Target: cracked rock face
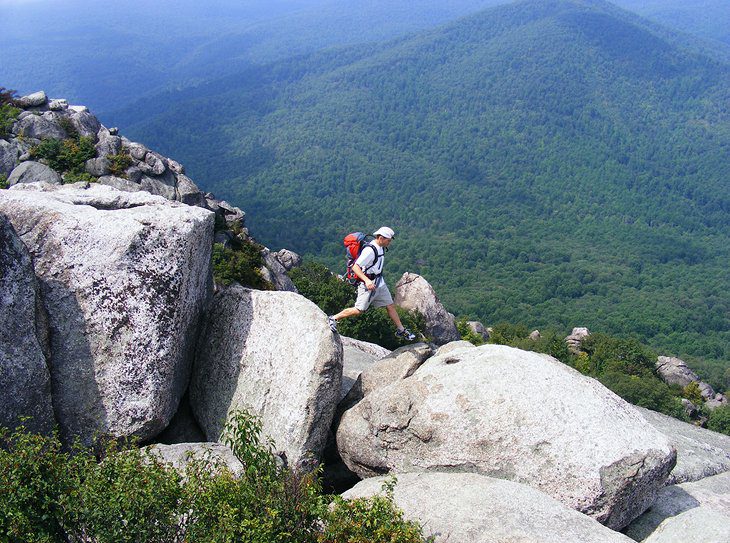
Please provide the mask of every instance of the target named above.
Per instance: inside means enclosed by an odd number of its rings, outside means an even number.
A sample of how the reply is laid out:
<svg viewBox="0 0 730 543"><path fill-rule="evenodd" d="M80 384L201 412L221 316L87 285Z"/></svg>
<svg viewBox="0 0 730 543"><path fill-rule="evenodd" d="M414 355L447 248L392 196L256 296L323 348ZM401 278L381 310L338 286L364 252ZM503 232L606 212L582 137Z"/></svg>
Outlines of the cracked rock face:
<svg viewBox="0 0 730 543"><path fill-rule="evenodd" d="M7 215L32 256L44 308L48 314L51 342L50 362L54 409L65 441L78 435L86 444L101 435L150 439L166 427L176 410L189 380L196 328L211 287L209 266L213 229L213 213L200 209L173 203L145 193L128 193L97 185L88 189L58 188L47 185L19 185L0 194L0 210Z"/></svg>
<svg viewBox="0 0 730 543"><path fill-rule="evenodd" d="M342 415L337 432L338 449L347 466L363 478L390 472L400 473L432 471L474 472L527 484L614 529L622 528L650 506L675 463L676 453L666 438L647 423L630 405L595 381L548 356L495 345L463 349L430 358L410 376L374 390Z"/></svg>
<svg viewBox="0 0 730 543"><path fill-rule="evenodd" d="M37 433L50 434L55 424L51 400L51 382L43 347L46 340L46 323L43 317L38 294L38 285L34 274L30 255L5 215L0 212L0 308L0 416L0 426L14 428L21 423L20 417L29 416L30 420L24 423L29 430Z"/></svg>
<svg viewBox="0 0 730 543"><path fill-rule="evenodd" d="M194 414L209 441L218 441L228 414L233 410L245 408L261 417L264 435L273 438L278 455L283 453L288 464L296 469L310 469L316 466L324 448L340 392L342 371L342 346L338 337L331 332L324 313L314 304L302 296L289 292L256 291L233 285L215 296L199 343L190 391L190 398Z"/></svg>

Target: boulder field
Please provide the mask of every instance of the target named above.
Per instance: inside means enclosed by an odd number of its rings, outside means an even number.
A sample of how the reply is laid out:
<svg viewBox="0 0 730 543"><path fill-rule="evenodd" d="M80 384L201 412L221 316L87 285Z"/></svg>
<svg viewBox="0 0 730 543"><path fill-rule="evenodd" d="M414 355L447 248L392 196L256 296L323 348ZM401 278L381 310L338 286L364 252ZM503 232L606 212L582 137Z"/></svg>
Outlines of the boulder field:
<svg viewBox="0 0 730 543"><path fill-rule="evenodd" d="M546 355L495 345L474 346L460 339L453 319L424 278L407 272L396 287L396 300L423 313L433 343L418 343L392 351L333 334L322 311L297 293L285 273L301 261L295 253L262 249L264 275L275 292L212 284L211 256L214 242L227 246L240 235L250 241L241 210L200 191L179 164L103 126L87 109L35 93L18 101L23 110L6 139L0 139L0 171L13 185L0 195L0 425L14 426L26 415L28 429L49 434L57 425L65 442L78 438L90 445L99 437L140 438L158 458L182 470L190 458L210 459L239 473L243 466L220 441L228 416L239 408L260 416L264 436L284 464L300 471L311 470L327 457L342 462L339 481L363 479L343 495L350 500L390 488L396 504L438 542L543 542L710 541L727 539L730 439L630 405L595 381ZM93 139L96 156L83 166L98 182L63 185L64 178L30 155L30 148L45 139L69 137L69 131ZM111 175L110 157L121 154L132 161L123 174ZM577 329L566 339L576 351L589 330ZM475 333L488 337L487 330L473 322Z"/></svg>

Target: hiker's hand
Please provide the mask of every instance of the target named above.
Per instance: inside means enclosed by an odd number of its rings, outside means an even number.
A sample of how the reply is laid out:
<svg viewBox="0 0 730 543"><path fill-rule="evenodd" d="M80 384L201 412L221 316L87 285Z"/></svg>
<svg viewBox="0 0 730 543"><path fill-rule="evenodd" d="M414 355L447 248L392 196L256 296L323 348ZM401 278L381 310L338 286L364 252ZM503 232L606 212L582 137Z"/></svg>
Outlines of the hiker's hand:
<svg viewBox="0 0 730 543"><path fill-rule="evenodd" d="M371 280L368 279L365 283L366 288L371 291L375 290L375 283Z"/></svg>

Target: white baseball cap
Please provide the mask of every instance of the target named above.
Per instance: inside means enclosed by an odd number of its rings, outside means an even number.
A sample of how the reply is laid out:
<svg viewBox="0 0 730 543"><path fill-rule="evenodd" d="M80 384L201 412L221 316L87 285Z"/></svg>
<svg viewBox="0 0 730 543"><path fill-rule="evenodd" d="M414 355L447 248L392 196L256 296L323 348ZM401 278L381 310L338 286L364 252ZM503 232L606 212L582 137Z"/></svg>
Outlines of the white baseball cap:
<svg viewBox="0 0 730 543"><path fill-rule="evenodd" d="M375 236L382 236L389 239L394 238L394 232L391 228L387 227L381 227L372 234Z"/></svg>

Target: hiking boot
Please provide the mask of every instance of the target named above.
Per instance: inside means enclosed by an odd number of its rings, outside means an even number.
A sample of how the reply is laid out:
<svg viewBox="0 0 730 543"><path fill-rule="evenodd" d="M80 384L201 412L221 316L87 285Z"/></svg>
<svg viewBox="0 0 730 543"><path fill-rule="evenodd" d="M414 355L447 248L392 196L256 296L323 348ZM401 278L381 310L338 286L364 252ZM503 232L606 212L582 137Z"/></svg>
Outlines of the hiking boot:
<svg viewBox="0 0 730 543"><path fill-rule="evenodd" d="M334 333L337 333L337 322L333 316L328 316L328 323L331 329Z"/></svg>
<svg viewBox="0 0 730 543"><path fill-rule="evenodd" d="M396 330L395 335L399 338L409 341L416 339L416 338L415 334L414 334L406 328L401 329L403 330Z"/></svg>

